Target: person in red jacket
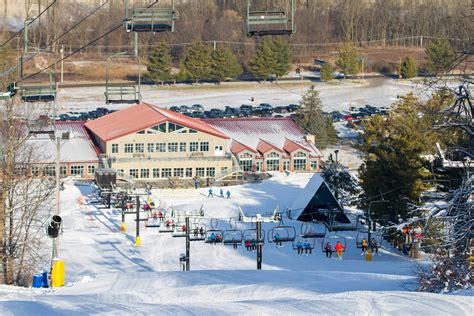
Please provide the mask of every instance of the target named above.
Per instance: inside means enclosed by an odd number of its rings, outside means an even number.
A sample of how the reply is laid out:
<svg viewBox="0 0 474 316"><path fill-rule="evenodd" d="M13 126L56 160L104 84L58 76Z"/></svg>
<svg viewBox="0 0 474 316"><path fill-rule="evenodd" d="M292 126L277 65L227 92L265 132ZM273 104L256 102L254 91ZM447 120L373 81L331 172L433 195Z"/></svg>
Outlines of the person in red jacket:
<svg viewBox="0 0 474 316"><path fill-rule="evenodd" d="M342 255L345 247L344 247L340 241L338 241L335 246L335 248L337 255L339 259L342 259Z"/></svg>

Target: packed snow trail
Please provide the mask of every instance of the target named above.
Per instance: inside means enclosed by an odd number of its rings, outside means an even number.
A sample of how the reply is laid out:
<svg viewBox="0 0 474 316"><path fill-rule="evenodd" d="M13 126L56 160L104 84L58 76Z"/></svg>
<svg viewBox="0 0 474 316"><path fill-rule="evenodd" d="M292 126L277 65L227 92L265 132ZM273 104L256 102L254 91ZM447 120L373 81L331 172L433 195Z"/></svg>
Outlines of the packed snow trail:
<svg viewBox="0 0 474 316"><path fill-rule="evenodd" d="M298 256L289 243L278 249L273 243L265 243L263 255L263 271L256 271L255 252L247 252L243 246L236 251L230 246L206 244L202 242L191 242L191 272L179 272L178 256L185 251L185 238L174 238L169 234L159 234L156 228L147 228L141 223L142 248L134 247L135 227L135 215L127 215L127 233L119 233L120 211L103 209L89 203L81 205L79 197L84 196L87 203L94 199L91 187L80 182L67 184L62 196L64 231L60 241L60 257L66 261L66 286L58 289L27 289L4 286L0 288L0 315L144 314L203 315L252 314L332 314L337 315L360 314L380 315L384 314L473 315L473 297L466 295L454 296L411 292L416 286L413 261L384 246L380 255L374 255L374 262L367 262L355 246L356 232L338 232L347 239L347 249L343 260L325 258L321 248L322 239L318 239L313 255ZM198 210L202 205L206 217L219 217L218 228L225 229L229 228L227 218L237 216L239 206L247 213L272 212L277 205L282 209L290 205L308 181L311 175L307 174L292 175L277 174L272 178L261 183L226 188L232 192L232 199L206 198L207 188L197 189L153 190L155 202L180 210ZM285 225L295 225L299 234L299 224L285 219ZM250 228L250 224L238 223L238 229ZM273 225L264 225L266 232Z"/></svg>

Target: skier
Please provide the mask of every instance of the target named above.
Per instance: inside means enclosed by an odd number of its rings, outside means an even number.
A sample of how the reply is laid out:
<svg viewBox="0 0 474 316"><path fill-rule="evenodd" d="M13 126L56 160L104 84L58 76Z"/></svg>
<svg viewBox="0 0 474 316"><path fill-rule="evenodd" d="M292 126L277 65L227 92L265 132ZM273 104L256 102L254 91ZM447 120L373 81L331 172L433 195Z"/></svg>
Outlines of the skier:
<svg viewBox="0 0 474 316"><path fill-rule="evenodd" d="M200 184L199 180L196 178L195 177L194 183L195 189L199 189L198 188Z"/></svg>
<svg viewBox="0 0 474 316"><path fill-rule="evenodd" d="M216 242L222 242L222 238L223 238L221 234L217 234L216 237Z"/></svg>
<svg viewBox="0 0 474 316"><path fill-rule="evenodd" d="M367 241L364 239L366 238L362 239L361 244L362 252L366 252L367 250Z"/></svg>
<svg viewBox="0 0 474 316"><path fill-rule="evenodd" d="M208 193L208 198L211 197L215 197L213 196L213 192L212 188L209 188Z"/></svg>
<svg viewBox="0 0 474 316"><path fill-rule="evenodd" d="M210 242L215 244L216 238L216 237L215 233L212 233L208 238L208 239Z"/></svg>
<svg viewBox="0 0 474 316"><path fill-rule="evenodd" d="M274 241L277 247L280 246L282 246L282 243L281 238L278 232L276 233L275 233L274 237Z"/></svg>
<svg viewBox="0 0 474 316"><path fill-rule="evenodd" d="M201 236L204 236L204 232L205 234L204 229L202 226L199 231Z"/></svg>
<svg viewBox="0 0 474 316"><path fill-rule="evenodd" d="M237 241L235 240L233 240L233 248L236 250L238 247Z"/></svg>
<svg viewBox="0 0 474 316"><path fill-rule="evenodd" d="M304 244L305 254L312 254L312 250L311 245L307 239Z"/></svg>
<svg viewBox="0 0 474 316"><path fill-rule="evenodd" d="M332 247L330 243L328 241L327 244L326 244L324 249L326 254L327 259L328 258L332 257Z"/></svg>
<svg viewBox="0 0 474 316"><path fill-rule="evenodd" d="M376 238L372 238L371 243L371 247L372 253L378 253L378 250L379 246L376 240L374 239Z"/></svg>
<svg viewBox="0 0 474 316"><path fill-rule="evenodd" d="M182 225L181 229L183 231L181 232L186 232L187 230L187 229L186 225Z"/></svg>
<svg viewBox="0 0 474 316"><path fill-rule="evenodd" d="M199 228L196 227L193 231L193 234L194 238L197 238L199 234Z"/></svg>
<svg viewBox="0 0 474 316"><path fill-rule="evenodd" d="M298 255L302 255L303 253L303 244L301 240L299 241L298 241L296 245L298 253Z"/></svg>
<svg viewBox="0 0 474 316"><path fill-rule="evenodd" d="M226 193L227 199L230 199L231 195L230 191L228 190Z"/></svg>
<svg viewBox="0 0 474 316"><path fill-rule="evenodd" d="M171 224L170 220L167 220L165 224L166 228L169 228Z"/></svg>
<svg viewBox="0 0 474 316"><path fill-rule="evenodd" d="M223 198L224 198L224 191L221 187L220 189L220 197Z"/></svg>
<svg viewBox="0 0 474 316"><path fill-rule="evenodd" d="M339 259L342 259L343 251L345 247L344 247L340 241L338 241L335 246L335 248L337 255Z"/></svg>
<svg viewBox="0 0 474 316"><path fill-rule="evenodd" d="M165 221L164 220L164 216L162 211L159 211L158 216L161 222Z"/></svg>
<svg viewBox="0 0 474 316"><path fill-rule="evenodd" d="M250 240L246 240L248 241L245 241L245 246L247 250L247 251L251 251L252 250L251 248L252 246Z"/></svg>

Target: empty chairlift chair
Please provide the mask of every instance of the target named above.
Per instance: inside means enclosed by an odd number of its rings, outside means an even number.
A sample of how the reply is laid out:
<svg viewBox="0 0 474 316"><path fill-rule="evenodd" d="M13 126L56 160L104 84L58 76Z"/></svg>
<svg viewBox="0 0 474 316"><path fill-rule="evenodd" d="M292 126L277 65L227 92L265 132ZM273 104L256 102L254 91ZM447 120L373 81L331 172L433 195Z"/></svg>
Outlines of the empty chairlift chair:
<svg viewBox="0 0 474 316"><path fill-rule="evenodd" d="M301 226L301 237L304 238L322 238L326 236L327 229L324 223L319 223L315 222L311 223L303 222Z"/></svg>
<svg viewBox="0 0 474 316"><path fill-rule="evenodd" d="M243 245L242 244L243 238L243 232L240 230L225 230L223 236L223 241L224 245L232 245L236 244L239 246Z"/></svg>
<svg viewBox="0 0 474 316"><path fill-rule="evenodd" d="M20 87L20 94L22 102L34 103L39 102L54 102L56 99L56 95L57 93L55 75L49 72L49 83L46 85L26 85L22 83Z"/></svg>
<svg viewBox="0 0 474 316"><path fill-rule="evenodd" d="M286 7L278 9L268 9L268 5L265 10L253 10L252 3L260 3L263 1L254 1L248 0L247 7L247 36L249 37L256 36L291 35L296 32L294 16L295 16L295 0L289 0L285 1Z"/></svg>
<svg viewBox="0 0 474 316"><path fill-rule="evenodd" d="M141 8L136 8L132 9L131 16L128 7L128 1L125 2L125 16L124 25L127 32L174 32L175 26L176 14L174 0L172 0L171 6L166 8L162 7L154 7L156 6Z"/></svg>
<svg viewBox="0 0 474 316"><path fill-rule="evenodd" d="M276 243L291 242L295 241L296 235L296 231L294 227L292 226L278 226L269 230L268 239L269 243Z"/></svg>
<svg viewBox="0 0 474 316"><path fill-rule="evenodd" d="M123 52L121 53L115 54L109 57L106 62L106 90L104 94L106 104L136 104L141 102L141 95L140 91L141 81L141 63L140 58L133 53L127 52ZM134 59L137 64L138 80L138 84L111 84L110 79L110 74L111 62L115 59L119 58L129 58Z"/></svg>

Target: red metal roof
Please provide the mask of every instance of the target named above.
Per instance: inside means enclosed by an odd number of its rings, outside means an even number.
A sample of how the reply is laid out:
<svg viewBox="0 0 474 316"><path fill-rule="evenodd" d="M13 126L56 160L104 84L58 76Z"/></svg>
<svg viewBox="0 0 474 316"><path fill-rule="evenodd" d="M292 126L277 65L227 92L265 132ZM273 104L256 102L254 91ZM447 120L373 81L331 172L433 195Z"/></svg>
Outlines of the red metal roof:
<svg viewBox="0 0 474 316"><path fill-rule="evenodd" d="M257 150L261 153L263 154L271 150L276 150L280 152L283 152L283 150L279 148L275 145L267 141L260 139L257 145Z"/></svg>
<svg viewBox="0 0 474 316"><path fill-rule="evenodd" d="M309 149L304 146L300 144L295 141L285 138L285 142L283 148L283 149L289 153L291 153L296 150L301 149L307 152L311 152Z"/></svg>
<svg viewBox="0 0 474 316"><path fill-rule="evenodd" d="M286 117L284 118L236 118L214 119L203 119L203 121L211 125L241 144L253 149L263 152L267 151L271 148L276 149L281 152L287 151L292 152L297 147L309 152L312 157L318 157L322 156L321 152L311 143L306 140L305 134L301 129L291 118ZM262 141L268 145L260 144Z"/></svg>
<svg viewBox="0 0 474 316"><path fill-rule="evenodd" d="M228 139L229 137L201 120L190 118L181 114L144 102L117 112L112 113L92 121L88 121L85 126L98 137L104 141L109 141L150 127L161 123L167 121L188 127L204 133L210 134L222 138Z"/></svg>
<svg viewBox="0 0 474 316"><path fill-rule="evenodd" d="M252 148L245 145L235 140L233 140L231 146L231 152L235 154L238 154L246 150L250 151L254 153L257 153L256 150L252 149Z"/></svg>

